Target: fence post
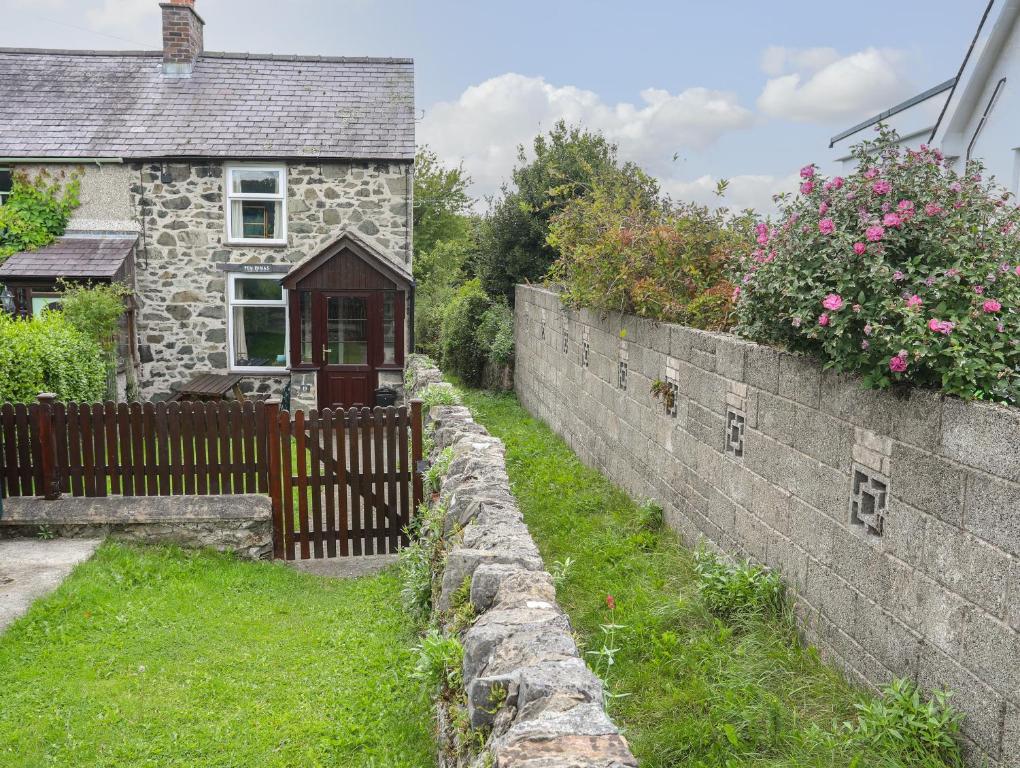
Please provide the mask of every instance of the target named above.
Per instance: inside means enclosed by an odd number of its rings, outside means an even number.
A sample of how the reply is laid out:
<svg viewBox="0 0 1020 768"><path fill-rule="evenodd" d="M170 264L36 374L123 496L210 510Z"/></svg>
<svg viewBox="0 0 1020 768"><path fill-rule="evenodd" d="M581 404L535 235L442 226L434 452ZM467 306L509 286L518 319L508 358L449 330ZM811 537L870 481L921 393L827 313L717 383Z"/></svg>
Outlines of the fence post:
<svg viewBox="0 0 1020 768"><path fill-rule="evenodd" d="M281 484L282 480L281 471L280 420L281 416L280 407L281 401L277 398L271 398L265 402L265 409L267 444L268 480L272 511L273 547L273 559L283 559L285 552L282 496Z"/></svg>
<svg viewBox="0 0 1020 768"><path fill-rule="evenodd" d="M424 469L423 465L423 432L422 409L423 401L419 398L415 398L410 401L411 409L411 427L413 491L412 514L416 514L423 501L423 483L422 474Z"/></svg>
<svg viewBox="0 0 1020 768"><path fill-rule="evenodd" d="M37 396L38 406L36 413L37 422L36 426L40 444L40 471L42 487L36 490L37 495L41 495L47 500L55 500L60 498L61 494L56 468L56 446L55 437L52 425L52 405L56 398L55 393L41 393Z"/></svg>

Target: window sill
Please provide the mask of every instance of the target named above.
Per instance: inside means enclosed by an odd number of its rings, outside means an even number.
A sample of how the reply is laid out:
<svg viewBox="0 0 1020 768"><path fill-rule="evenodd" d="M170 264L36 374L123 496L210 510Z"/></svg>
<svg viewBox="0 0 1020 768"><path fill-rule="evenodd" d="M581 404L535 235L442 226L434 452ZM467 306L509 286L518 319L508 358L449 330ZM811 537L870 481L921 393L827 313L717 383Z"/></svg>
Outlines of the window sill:
<svg viewBox="0 0 1020 768"><path fill-rule="evenodd" d="M228 374L256 377L265 377L269 376L286 377L289 373L289 369L285 367L277 368L232 368L228 369Z"/></svg>
<svg viewBox="0 0 1020 768"><path fill-rule="evenodd" d="M229 246L258 247L273 248L282 248L287 247L288 243L286 240L232 240L228 239L225 244Z"/></svg>

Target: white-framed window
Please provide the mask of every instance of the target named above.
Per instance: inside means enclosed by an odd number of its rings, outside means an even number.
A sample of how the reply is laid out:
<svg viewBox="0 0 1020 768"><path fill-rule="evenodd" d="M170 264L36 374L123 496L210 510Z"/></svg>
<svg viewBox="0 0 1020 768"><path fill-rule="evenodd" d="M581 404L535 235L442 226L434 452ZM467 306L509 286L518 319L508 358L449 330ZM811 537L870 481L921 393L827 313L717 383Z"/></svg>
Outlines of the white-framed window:
<svg viewBox="0 0 1020 768"><path fill-rule="evenodd" d="M257 275L245 273L230 273L228 277L228 356L230 369L237 372L278 373L288 367L288 318L287 295L280 283L281 275Z"/></svg>
<svg viewBox="0 0 1020 768"><path fill-rule="evenodd" d="M13 185L13 173L11 168L5 167L0 167L0 205L4 204L12 191Z"/></svg>
<svg viewBox="0 0 1020 768"><path fill-rule="evenodd" d="M287 241L286 232L286 166L264 165L227 166L225 176L227 241L233 244L285 245Z"/></svg>

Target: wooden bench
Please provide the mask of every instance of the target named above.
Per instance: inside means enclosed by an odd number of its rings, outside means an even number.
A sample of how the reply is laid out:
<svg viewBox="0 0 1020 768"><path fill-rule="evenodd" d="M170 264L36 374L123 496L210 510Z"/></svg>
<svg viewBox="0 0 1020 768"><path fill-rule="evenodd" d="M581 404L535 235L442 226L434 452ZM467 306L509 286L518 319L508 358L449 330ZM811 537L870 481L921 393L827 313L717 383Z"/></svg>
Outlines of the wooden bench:
<svg viewBox="0 0 1020 768"><path fill-rule="evenodd" d="M196 375L184 384L179 386L167 402L183 400L223 400L228 392L233 391L235 398L240 402L244 402L244 397L240 387L241 375L231 374L201 373Z"/></svg>

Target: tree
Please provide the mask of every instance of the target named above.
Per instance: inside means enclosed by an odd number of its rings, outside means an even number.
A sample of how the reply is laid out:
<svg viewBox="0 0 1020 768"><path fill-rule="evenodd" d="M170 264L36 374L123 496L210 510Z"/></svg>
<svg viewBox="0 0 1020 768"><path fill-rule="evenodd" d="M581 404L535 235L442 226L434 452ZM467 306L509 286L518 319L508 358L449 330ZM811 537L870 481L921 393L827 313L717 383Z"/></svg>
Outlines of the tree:
<svg viewBox="0 0 1020 768"><path fill-rule="evenodd" d="M414 237L414 255L416 262L420 254L430 252L440 241L461 239L466 236L468 227L467 215L472 201L467 191L472 179L463 171L463 166L449 167L443 165L435 153L426 146L419 149L416 155L414 169L414 202L413 215Z"/></svg>
<svg viewBox="0 0 1020 768"><path fill-rule="evenodd" d="M513 300L513 286L519 282L540 280L559 255L547 242L549 223L570 201L590 192L598 181L623 176L637 185L650 204L658 194L657 184L630 162L619 166L616 146L599 133L569 126L560 120L547 135L541 134L533 141L534 159L529 161L524 146L518 148L518 164L513 173L514 189L506 188L485 222L478 260L478 273L485 291Z"/></svg>

